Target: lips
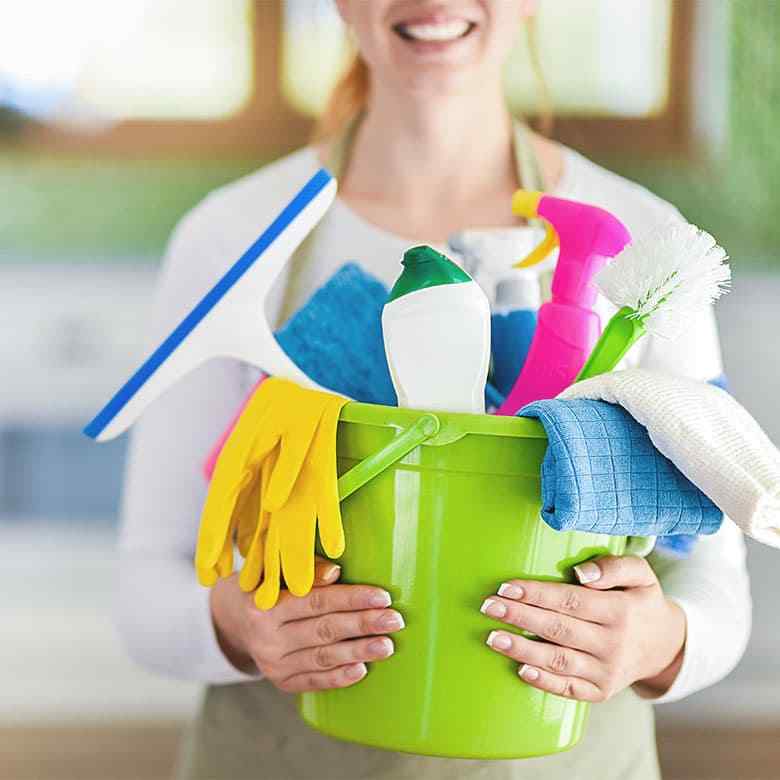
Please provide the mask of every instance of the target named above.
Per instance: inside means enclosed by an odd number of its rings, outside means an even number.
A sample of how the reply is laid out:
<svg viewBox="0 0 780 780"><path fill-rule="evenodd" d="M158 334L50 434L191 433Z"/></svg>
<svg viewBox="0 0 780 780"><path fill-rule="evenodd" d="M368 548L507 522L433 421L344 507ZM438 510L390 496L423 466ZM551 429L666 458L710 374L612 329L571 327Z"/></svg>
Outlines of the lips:
<svg viewBox="0 0 780 780"><path fill-rule="evenodd" d="M465 38L478 26L473 22L465 19L450 19L439 21L428 21L402 22L393 26L393 30L404 40L425 43L446 43Z"/></svg>

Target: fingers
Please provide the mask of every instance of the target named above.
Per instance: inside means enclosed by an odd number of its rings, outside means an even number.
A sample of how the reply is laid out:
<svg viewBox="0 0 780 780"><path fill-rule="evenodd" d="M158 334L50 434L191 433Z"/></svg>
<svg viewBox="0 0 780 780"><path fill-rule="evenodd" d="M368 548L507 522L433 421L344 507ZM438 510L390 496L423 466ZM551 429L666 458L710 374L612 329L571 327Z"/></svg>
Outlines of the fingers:
<svg viewBox="0 0 780 780"><path fill-rule="evenodd" d="M518 670L520 678L533 687L570 699L595 703L604 701L606 697L598 686L588 680L576 677L561 676L533 666L525 665Z"/></svg>
<svg viewBox="0 0 780 780"><path fill-rule="evenodd" d="M314 587L321 587L335 583L341 575L341 567L333 562L315 555L315 560Z"/></svg>
<svg viewBox="0 0 780 780"><path fill-rule="evenodd" d="M375 637L339 642L335 644L305 649L287 655L283 660L284 667L290 670L289 677L309 671L325 671L353 664L385 660L394 653L394 645L391 639L386 637Z"/></svg>
<svg viewBox="0 0 780 780"><path fill-rule="evenodd" d="M393 633L404 628L404 623L399 613L393 610L373 609L356 612L332 613L317 617L285 624L280 629L280 638L287 647L308 648L330 645L349 639Z"/></svg>
<svg viewBox="0 0 780 780"><path fill-rule="evenodd" d="M324 551L330 556L336 558L344 553L345 541L340 509L337 480L336 446L338 421L344 402L340 397L328 407L320 423L317 440L314 445L318 449L317 456L323 467L323 478L317 481L318 490L317 505L320 537Z"/></svg>
<svg viewBox="0 0 780 780"><path fill-rule="evenodd" d="M499 587L497 593L501 597L596 623L604 624L610 621L612 611L609 598L579 586L552 582L524 580L510 580Z"/></svg>
<svg viewBox="0 0 780 780"><path fill-rule="evenodd" d="M575 574L582 585L588 588L598 590L605 590L613 588L648 587L659 584L656 576L646 559L635 556L605 556L578 565L574 567Z"/></svg>
<svg viewBox="0 0 780 780"><path fill-rule="evenodd" d="M554 674L571 676L594 681L600 680L604 675L604 668L597 658L583 652L545 642L529 639L509 632L492 631L487 639L487 645L497 652L516 661L520 664L527 664Z"/></svg>
<svg viewBox="0 0 780 780"><path fill-rule="evenodd" d="M277 610L281 624L302 620L327 614L333 612L348 612L389 607L392 601L389 593L379 588L369 586L336 584L326 588L322 587L313 590L304 597L296 597L286 592L281 593Z"/></svg>
<svg viewBox="0 0 780 780"><path fill-rule="evenodd" d="M556 644L595 653L604 644L606 637L606 629L599 625L555 612L495 596L487 598L481 608L482 613L508 624L532 633Z"/></svg>
<svg viewBox="0 0 780 780"><path fill-rule="evenodd" d="M288 693L299 693L311 691L344 688L351 686L363 679L367 673L367 669L364 663L358 663L325 672L307 672L296 675L276 684L279 689Z"/></svg>

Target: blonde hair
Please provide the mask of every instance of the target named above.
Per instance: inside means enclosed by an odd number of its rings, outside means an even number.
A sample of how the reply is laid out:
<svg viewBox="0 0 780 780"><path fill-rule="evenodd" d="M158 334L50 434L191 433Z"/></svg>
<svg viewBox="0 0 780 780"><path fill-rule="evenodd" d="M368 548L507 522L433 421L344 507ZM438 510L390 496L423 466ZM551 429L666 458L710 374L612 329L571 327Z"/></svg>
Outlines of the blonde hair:
<svg viewBox="0 0 780 780"><path fill-rule="evenodd" d="M356 48L351 62L334 87L323 111L315 126L313 137L314 142L324 141L336 137L357 117L366 109L370 92L370 72L367 64ZM535 16L526 18L525 25L526 38L532 70L536 79L538 101L537 106L536 129L544 135L549 135L553 129L554 117L551 96L541 66Z"/></svg>

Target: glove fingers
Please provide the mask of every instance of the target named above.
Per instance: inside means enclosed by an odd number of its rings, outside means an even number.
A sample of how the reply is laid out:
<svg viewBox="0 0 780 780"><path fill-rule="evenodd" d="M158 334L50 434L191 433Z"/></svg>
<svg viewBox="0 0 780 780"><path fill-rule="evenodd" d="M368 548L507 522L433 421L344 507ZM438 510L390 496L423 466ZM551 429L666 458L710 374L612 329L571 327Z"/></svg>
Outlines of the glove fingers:
<svg viewBox="0 0 780 780"><path fill-rule="evenodd" d="M257 588L263 575L264 559L267 540L269 513L262 510L257 525L255 535L250 545L239 576L239 586L243 592L252 592Z"/></svg>
<svg viewBox="0 0 780 780"><path fill-rule="evenodd" d="M214 567L201 567L196 564L196 573L199 584L205 587L212 587L218 581L218 575Z"/></svg>
<svg viewBox="0 0 780 780"><path fill-rule="evenodd" d="M277 603L280 590L280 561L279 557L280 551L279 528L275 518L272 514L269 523L265 547L264 577L262 583L256 592L254 600L257 607L262 610L269 610Z"/></svg>
<svg viewBox="0 0 780 780"><path fill-rule="evenodd" d="M273 450L262 464L255 484L258 495L256 527L239 579L239 586L246 592L254 591L259 584L263 570L267 531L270 517L268 512L263 509L261 499L267 488L268 481L276 462L278 450Z"/></svg>
<svg viewBox="0 0 780 780"><path fill-rule="evenodd" d="M317 490L317 509L319 524L319 535L325 554L335 559L344 553L345 541L341 515L337 481L337 466L336 449L338 421L341 410L346 401L340 401L331 405L323 416L319 426L315 443L316 452L312 453L312 463L315 464L318 472L315 483Z"/></svg>
<svg viewBox="0 0 780 780"><path fill-rule="evenodd" d="M249 487L244 490L239 497L235 512L238 517L238 523L236 533L236 541L242 557L246 558L255 535L261 512L261 474L259 468L254 475Z"/></svg>
<svg viewBox="0 0 780 780"><path fill-rule="evenodd" d="M295 596L306 596L313 586L314 573L316 510L312 495L301 489L301 480L296 486L296 491L283 508L273 514L278 521L280 532L280 546L282 570L288 590Z"/></svg>
<svg viewBox="0 0 780 780"><path fill-rule="evenodd" d="M262 498L270 511L275 511L282 507L288 499L302 468L311 444L315 431L323 412L322 405L312 414L307 415L298 422L295 427L282 437L278 461L270 480L267 491Z"/></svg>

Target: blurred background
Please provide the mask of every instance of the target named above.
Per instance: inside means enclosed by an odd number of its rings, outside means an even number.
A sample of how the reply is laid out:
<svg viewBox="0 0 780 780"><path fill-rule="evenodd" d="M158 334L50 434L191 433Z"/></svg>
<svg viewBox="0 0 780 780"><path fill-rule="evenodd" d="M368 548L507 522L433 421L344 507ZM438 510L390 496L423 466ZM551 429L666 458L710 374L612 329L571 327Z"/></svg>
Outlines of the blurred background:
<svg viewBox="0 0 780 780"><path fill-rule="evenodd" d="M329 0L0 0L0 366L0 532L3 641L0 647L0 778L167 778L182 725L196 706L198 687L154 678L127 661L112 627L114 547L125 440L96 447L79 432L136 365L144 348L144 324L158 263L174 223L207 192L307 142L313 120L346 59L344 33ZM780 180L780 4L771 0L542 0L538 26L541 66L549 91L540 95L522 35L506 72L507 95L516 111L533 119L549 105L557 117L551 134L675 203L690 220L714 233L732 255L734 290L718 306L727 370L735 394L780 443L780 377L775 340L780 329L780 222L775 188ZM776 778L780 757L780 613L776 606L778 554L749 542L756 625L745 660L725 682L682 703L659 708L659 743L668 778Z"/></svg>

